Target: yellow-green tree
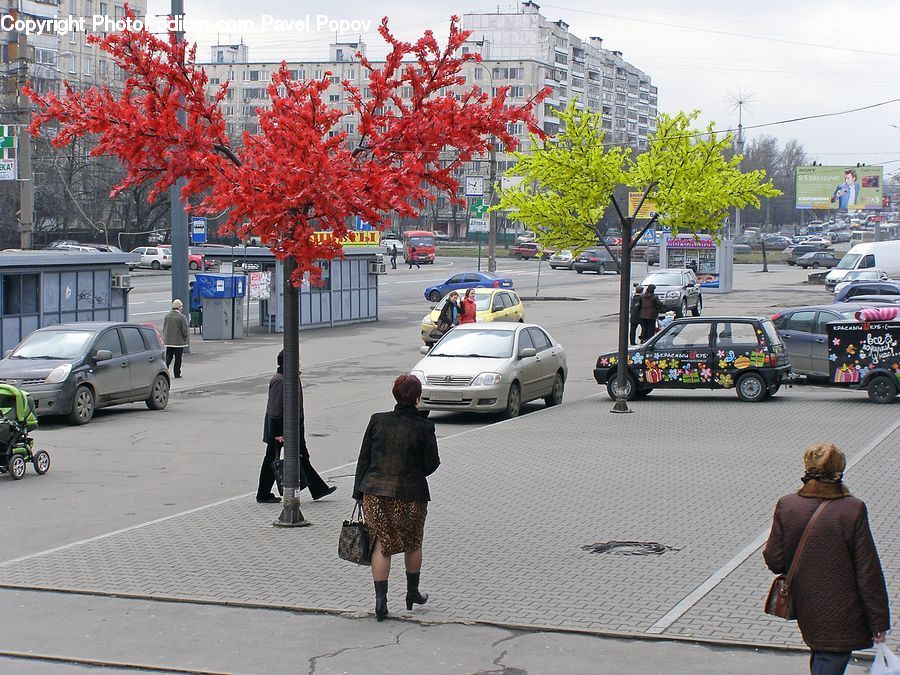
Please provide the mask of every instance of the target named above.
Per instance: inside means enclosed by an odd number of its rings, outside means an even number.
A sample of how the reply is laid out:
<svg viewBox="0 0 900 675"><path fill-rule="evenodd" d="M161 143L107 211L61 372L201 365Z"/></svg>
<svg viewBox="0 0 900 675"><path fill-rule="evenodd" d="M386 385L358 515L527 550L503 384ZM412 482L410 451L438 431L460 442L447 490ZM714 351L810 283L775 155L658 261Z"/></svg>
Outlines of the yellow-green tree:
<svg viewBox="0 0 900 675"><path fill-rule="evenodd" d="M740 156L728 157L732 136L716 132L712 123L703 132L692 127L700 111L659 116L647 151L633 158L630 150L606 143L600 114L577 108L574 100L560 115L562 132L546 139L532 138L532 151L515 153L517 162L507 175L522 177L520 182L499 191L499 203L492 208L508 210L510 218L520 221L536 233L538 242L548 247L578 249L602 243L601 219L611 205L616 210L622 229L618 375L616 411L627 411L627 342L631 252L643 234L659 220L674 232L717 234L730 208L759 207L759 198L780 195L761 170L742 173L739 168ZM652 218L639 221L614 198L616 186L630 186L656 205Z"/></svg>

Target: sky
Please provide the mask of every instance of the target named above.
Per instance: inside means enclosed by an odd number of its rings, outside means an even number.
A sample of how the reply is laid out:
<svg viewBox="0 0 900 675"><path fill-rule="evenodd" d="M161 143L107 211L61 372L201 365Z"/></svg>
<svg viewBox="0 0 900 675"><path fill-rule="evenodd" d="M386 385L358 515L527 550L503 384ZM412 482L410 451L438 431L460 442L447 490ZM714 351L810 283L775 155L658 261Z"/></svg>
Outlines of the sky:
<svg viewBox="0 0 900 675"><path fill-rule="evenodd" d="M793 139L800 142L811 159L827 165L884 164L886 174L900 171L900 46L895 37L900 21L900 1L764 0L723 2L719 0L633 0L629 3L575 0L538 1L543 15L552 21L562 19L578 37L601 36L606 48L622 51L625 59L648 74L659 90L659 111L671 113L700 109L703 124L713 120L719 129L736 128L740 100L746 141L763 134L775 136L781 145ZM187 39L197 43L200 60L209 60L209 46L218 41L229 43L243 40L250 48L250 60L326 60L331 41L363 37L371 59L385 55L385 45L376 30L382 16L387 16L397 36L412 40L430 27L438 36L446 35L451 13L516 11L519 3L469 0L436 3L408 0L344 0L340 2L275 0L184 0L186 17L203 23L206 30L188 30ZM148 15L168 14L170 0L148 0ZM271 21L303 19L309 15L310 29L299 23L276 25ZM343 20L348 28L337 35L333 27ZM787 123L779 122L817 115L829 116ZM866 110L830 115L872 106Z"/></svg>

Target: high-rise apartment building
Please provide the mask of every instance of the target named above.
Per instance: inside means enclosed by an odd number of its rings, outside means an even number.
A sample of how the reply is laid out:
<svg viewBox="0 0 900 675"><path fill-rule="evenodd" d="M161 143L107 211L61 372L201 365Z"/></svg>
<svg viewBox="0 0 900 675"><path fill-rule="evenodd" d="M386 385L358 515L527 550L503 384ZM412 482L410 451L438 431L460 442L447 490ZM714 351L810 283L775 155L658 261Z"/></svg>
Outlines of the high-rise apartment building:
<svg viewBox="0 0 900 675"><path fill-rule="evenodd" d="M535 112L539 126L550 135L558 132L560 123L556 111L575 99L577 105L602 113L608 141L642 150L647 148L648 135L656 129L657 91L647 74L625 61L621 52L605 49L601 37L584 40L573 34L564 21L549 21L534 2L524 2L518 12L476 13L462 15L462 27L472 32L462 51L480 54L482 61L464 63L465 88L475 85L493 93L507 85L509 102L521 104L548 86L552 93ZM256 109L269 106L266 88L280 62L251 62L246 44L213 45L206 68L212 93L227 80L230 84L224 108L229 136L237 138L242 130L257 130ZM328 71L333 87L326 95L330 105L348 107L341 84L345 78L365 89L365 73L354 54L367 52L364 42L332 43L327 61L287 63L293 77L321 79ZM458 236L467 232L468 212L452 205L441 195L415 225ZM491 175L487 157L475 161L457 171L459 177L475 174ZM352 143L359 121L348 115L333 132L346 132ZM510 130L526 151L531 143L527 128L519 122ZM498 177L513 164L514 158L503 153L496 153L496 173ZM501 233L510 228L498 213ZM404 228L414 223L400 223Z"/></svg>

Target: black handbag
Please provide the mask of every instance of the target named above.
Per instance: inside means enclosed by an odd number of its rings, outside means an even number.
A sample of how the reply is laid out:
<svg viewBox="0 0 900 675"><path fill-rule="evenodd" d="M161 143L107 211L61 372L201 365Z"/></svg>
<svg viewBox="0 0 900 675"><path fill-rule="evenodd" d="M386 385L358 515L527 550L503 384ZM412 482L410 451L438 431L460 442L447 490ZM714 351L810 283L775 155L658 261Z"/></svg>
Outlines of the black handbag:
<svg viewBox="0 0 900 675"><path fill-rule="evenodd" d="M272 461L272 468L277 488L279 495L283 496L283 460L279 458Z"/></svg>
<svg viewBox="0 0 900 675"><path fill-rule="evenodd" d="M364 521L364 515L361 505L358 501L349 520L343 520L338 546L338 554L340 558L360 565L371 565L371 553L369 531ZM360 513L357 521L357 511Z"/></svg>

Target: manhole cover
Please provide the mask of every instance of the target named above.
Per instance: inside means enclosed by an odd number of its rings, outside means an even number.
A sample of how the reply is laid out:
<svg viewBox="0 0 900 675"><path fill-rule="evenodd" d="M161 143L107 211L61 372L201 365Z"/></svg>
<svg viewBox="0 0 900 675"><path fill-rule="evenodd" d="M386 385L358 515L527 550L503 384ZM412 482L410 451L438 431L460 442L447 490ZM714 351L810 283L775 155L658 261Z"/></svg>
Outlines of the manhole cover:
<svg viewBox="0 0 900 675"><path fill-rule="evenodd" d="M582 546L581 549L591 553L634 556L641 555L661 555L667 552L681 550L654 542L624 541L611 541L607 542L600 542Z"/></svg>

